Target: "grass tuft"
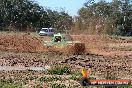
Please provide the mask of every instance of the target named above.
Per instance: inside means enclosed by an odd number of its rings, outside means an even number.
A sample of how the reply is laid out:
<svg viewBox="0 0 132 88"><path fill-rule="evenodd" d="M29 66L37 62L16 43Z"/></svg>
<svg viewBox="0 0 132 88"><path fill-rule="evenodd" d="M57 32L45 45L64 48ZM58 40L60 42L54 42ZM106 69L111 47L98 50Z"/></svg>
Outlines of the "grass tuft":
<svg viewBox="0 0 132 88"><path fill-rule="evenodd" d="M71 69L70 68L65 66L63 67L57 67L59 66L53 68L49 70L48 69L48 73L53 75L54 74L59 75L70 74L71 73Z"/></svg>

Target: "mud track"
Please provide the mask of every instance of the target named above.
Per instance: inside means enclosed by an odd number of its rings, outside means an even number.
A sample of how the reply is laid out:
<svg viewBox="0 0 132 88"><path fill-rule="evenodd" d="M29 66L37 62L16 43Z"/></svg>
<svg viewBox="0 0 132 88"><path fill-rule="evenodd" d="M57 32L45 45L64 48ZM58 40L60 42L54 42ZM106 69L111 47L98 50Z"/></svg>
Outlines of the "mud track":
<svg viewBox="0 0 132 88"><path fill-rule="evenodd" d="M132 80L132 53L131 51L127 51L113 50L109 49L109 47L105 47L110 43L116 43L127 42L126 40L116 41L117 40L106 39L103 37L100 38L102 39L95 39L98 37L90 37L88 40L88 36L81 36L83 37L77 36L73 36L74 41L75 40L79 39L81 42L86 44L87 53L85 55L81 55L65 54L61 52L58 50L55 52L51 51L53 50L52 48L50 52L46 47L43 46L42 39L44 38L37 37L33 37L30 35L25 34L21 35L0 35L0 66L11 66L34 67L45 67L46 65L50 66L63 65L68 65L73 70L80 70L83 66L85 69L92 68L93 70L93 72L95 76L99 76L103 78L106 77L106 74L109 73L112 75L113 75L120 78L124 77L131 78ZM61 50L68 53L70 52L66 50L69 48L72 52L73 49L69 47ZM128 42L131 43L131 41Z"/></svg>
<svg viewBox="0 0 132 88"><path fill-rule="evenodd" d="M92 69L95 76L99 76L103 78L106 76L107 72L108 72L113 75L120 78L124 77L131 78L132 78L132 56L122 57L108 57L92 55L59 55L54 55L51 53L18 53L9 53L3 54L3 52L1 52L0 55L0 66L14 66L31 67L45 67L47 65L53 67L51 66L62 65L68 65L72 70L73 71L80 71L80 70L83 66L86 69L90 68Z"/></svg>

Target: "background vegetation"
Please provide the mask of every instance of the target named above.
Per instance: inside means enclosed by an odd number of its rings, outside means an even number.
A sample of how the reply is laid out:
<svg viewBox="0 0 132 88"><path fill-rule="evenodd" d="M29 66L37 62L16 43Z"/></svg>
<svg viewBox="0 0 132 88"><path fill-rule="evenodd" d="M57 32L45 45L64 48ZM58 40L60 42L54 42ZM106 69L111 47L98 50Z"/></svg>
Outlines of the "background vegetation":
<svg viewBox="0 0 132 88"><path fill-rule="evenodd" d="M104 0L100 0L100 1L95 3L95 1L94 0L90 0L84 4L84 8L83 6L79 11L78 10L79 16L75 18L75 29L78 30L86 30L91 34L103 34L101 33L110 34L114 34L119 35L128 36L132 35L132 0L114 0L111 2L107 2Z"/></svg>
<svg viewBox="0 0 132 88"><path fill-rule="evenodd" d="M0 0L0 30L4 30L17 31L36 31L39 29L37 28L46 27L54 27L58 29L69 29L70 25L72 21L72 17L68 15L65 11L57 12L58 11L53 11L51 10L38 5L39 4L35 2L30 0Z"/></svg>
<svg viewBox="0 0 132 88"><path fill-rule="evenodd" d="M127 36L131 36L132 34L132 0L114 0L111 2L107 2L104 0L100 0L97 2L96 2L93 0L89 0L86 2L85 2L83 7L78 10L78 16L73 17L68 15L65 11L59 11L61 12L51 10L43 7L41 6L37 3L31 0L0 0L0 30L3 31L37 31L42 27L54 27L58 30L70 30L73 32L71 33L80 32L90 34L111 34Z"/></svg>

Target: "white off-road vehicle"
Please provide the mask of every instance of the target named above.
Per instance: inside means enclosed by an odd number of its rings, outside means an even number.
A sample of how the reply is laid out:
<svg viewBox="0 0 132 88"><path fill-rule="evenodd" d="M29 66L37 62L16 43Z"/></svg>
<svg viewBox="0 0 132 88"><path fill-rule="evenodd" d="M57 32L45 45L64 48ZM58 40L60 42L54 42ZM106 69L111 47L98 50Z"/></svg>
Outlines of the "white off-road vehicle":
<svg viewBox="0 0 132 88"><path fill-rule="evenodd" d="M50 36L54 34L54 28L42 28L39 33L40 36Z"/></svg>

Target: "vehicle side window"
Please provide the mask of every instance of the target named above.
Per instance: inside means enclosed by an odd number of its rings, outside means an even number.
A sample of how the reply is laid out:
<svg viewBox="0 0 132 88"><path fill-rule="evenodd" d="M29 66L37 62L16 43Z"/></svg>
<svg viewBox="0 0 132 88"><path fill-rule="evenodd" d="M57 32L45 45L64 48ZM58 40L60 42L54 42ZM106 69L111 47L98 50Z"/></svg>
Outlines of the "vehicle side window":
<svg viewBox="0 0 132 88"><path fill-rule="evenodd" d="M44 29L45 32L48 32L48 29Z"/></svg>
<svg viewBox="0 0 132 88"><path fill-rule="evenodd" d="M53 29L49 29L49 32L54 32Z"/></svg>

